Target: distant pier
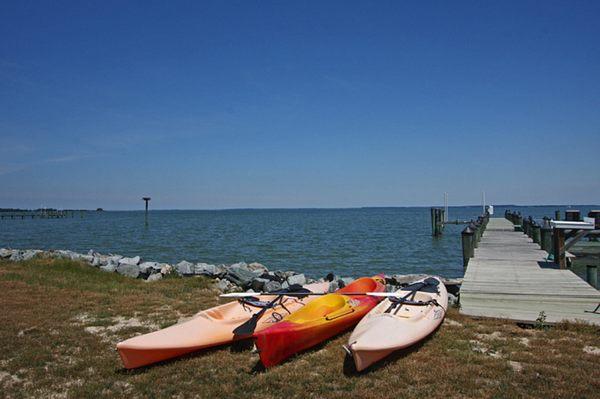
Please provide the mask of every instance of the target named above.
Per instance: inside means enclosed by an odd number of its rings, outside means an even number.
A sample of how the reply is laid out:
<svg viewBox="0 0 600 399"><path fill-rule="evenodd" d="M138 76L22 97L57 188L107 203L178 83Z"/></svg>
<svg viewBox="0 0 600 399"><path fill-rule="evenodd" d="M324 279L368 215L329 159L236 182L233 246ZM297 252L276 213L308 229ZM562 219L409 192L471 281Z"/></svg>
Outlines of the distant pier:
<svg viewBox="0 0 600 399"><path fill-rule="evenodd" d="M40 211L38 212L0 212L0 219L51 219L68 218L74 218L76 214L83 218L84 212L82 211Z"/></svg>
<svg viewBox="0 0 600 399"><path fill-rule="evenodd" d="M509 220L501 218L490 218L470 257L460 292L461 313L471 316L501 318L530 323L540 322L545 323L580 320L600 325L600 313L593 312L600 303L600 292L569 270L560 268L559 264L548 260L548 252L542 249L534 240L540 242L539 238L532 232L533 239L519 231Z"/></svg>

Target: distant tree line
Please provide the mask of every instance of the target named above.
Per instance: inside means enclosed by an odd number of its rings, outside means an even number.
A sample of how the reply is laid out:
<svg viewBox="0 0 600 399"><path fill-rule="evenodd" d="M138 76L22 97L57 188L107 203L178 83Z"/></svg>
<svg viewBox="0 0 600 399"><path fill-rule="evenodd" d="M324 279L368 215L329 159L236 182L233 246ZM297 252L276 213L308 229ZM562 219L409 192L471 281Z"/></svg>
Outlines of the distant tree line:
<svg viewBox="0 0 600 399"><path fill-rule="evenodd" d="M59 210L55 208L44 208L32 209L10 208L0 208L0 212L58 212ZM68 212L75 211L87 211L83 209L63 209L60 211L70 211Z"/></svg>

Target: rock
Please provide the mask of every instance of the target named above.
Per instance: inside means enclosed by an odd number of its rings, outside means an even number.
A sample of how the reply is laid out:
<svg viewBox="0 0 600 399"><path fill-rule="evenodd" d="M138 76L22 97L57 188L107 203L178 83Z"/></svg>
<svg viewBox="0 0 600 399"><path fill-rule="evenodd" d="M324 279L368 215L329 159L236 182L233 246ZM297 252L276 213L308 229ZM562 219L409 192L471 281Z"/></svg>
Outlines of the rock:
<svg viewBox="0 0 600 399"><path fill-rule="evenodd" d="M266 273L269 271L268 270L265 266L260 263L256 262L252 262L254 263L251 263L247 266L248 270L253 271L251 272L256 272L260 271L261 275L262 273Z"/></svg>
<svg viewBox="0 0 600 399"><path fill-rule="evenodd" d="M224 278L237 285L243 288L249 287L252 282L255 277L256 279L256 274L248 270L238 266L234 267L232 265L228 270L224 277Z"/></svg>
<svg viewBox="0 0 600 399"><path fill-rule="evenodd" d="M448 304L451 306L456 306L459 304L459 300L458 297L451 293L448 293Z"/></svg>
<svg viewBox="0 0 600 399"><path fill-rule="evenodd" d="M256 291L255 291L251 288L247 290L246 289L246 293L256 293Z"/></svg>
<svg viewBox="0 0 600 399"><path fill-rule="evenodd" d="M161 273L153 273L155 274L151 274L145 281L147 282L151 282L161 280L163 276Z"/></svg>
<svg viewBox="0 0 600 399"><path fill-rule="evenodd" d="M222 270L219 270L217 266L210 264L203 263L199 263L195 265L194 270L194 274L198 275L202 275L214 277L219 276L222 272Z"/></svg>
<svg viewBox="0 0 600 399"><path fill-rule="evenodd" d="M342 277L341 280L343 281L344 285L345 286L346 286L353 282L355 279L351 277Z"/></svg>
<svg viewBox="0 0 600 399"><path fill-rule="evenodd" d="M111 255L107 257L108 262L109 261L113 261L118 264L119 262L123 257L124 256L118 255L112 255L111 253Z"/></svg>
<svg viewBox="0 0 600 399"><path fill-rule="evenodd" d="M175 267L180 275L185 276L193 275L195 271L195 265L190 262L188 262L184 260L184 261L179 262Z"/></svg>
<svg viewBox="0 0 600 399"><path fill-rule="evenodd" d="M37 255L43 251L39 250L25 250L22 255L22 260L28 260L32 259Z"/></svg>
<svg viewBox="0 0 600 399"><path fill-rule="evenodd" d="M263 292L270 292L280 290L282 289L282 284L276 281L269 281L264 284Z"/></svg>
<svg viewBox="0 0 600 399"><path fill-rule="evenodd" d="M135 256L137 257L126 258L128 257L121 258L119 261L119 265L123 264L124 265L136 265L136 266L140 263L141 259L139 256Z"/></svg>
<svg viewBox="0 0 600 399"><path fill-rule="evenodd" d="M405 285L414 282L414 281L428 277L428 275L422 274L408 274L406 275L395 275L391 278L393 282L391 282L391 284L398 285Z"/></svg>
<svg viewBox="0 0 600 399"><path fill-rule="evenodd" d="M270 280L271 281L277 281L281 282L286 280L283 280L279 277L275 275L275 272L266 272L268 273L264 273L258 277L263 278Z"/></svg>
<svg viewBox="0 0 600 399"><path fill-rule="evenodd" d="M287 279L288 284L291 285L295 284L304 285L307 283L306 278L304 274L296 274L298 275L289 276Z"/></svg>
<svg viewBox="0 0 600 399"><path fill-rule="evenodd" d="M289 288L289 285L287 281L283 281L285 282L281 283L281 287L282 289L286 289Z"/></svg>
<svg viewBox="0 0 600 399"><path fill-rule="evenodd" d="M108 262L107 261L106 257L99 255L101 256L95 255L97 256L94 256L92 261L91 264L92 266L97 267L104 265Z"/></svg>
<svg viewBox="0 0 600 399"><path fill-rule="evenodd" d="M221 280L216 283L217 287L220 291L225 292L229 290L232 286L232 285L228 280L224 279Z"/></svg>
<svg viewBox="0 0 600 399"><path fill-rule="evenodd" d="M116 262L110 261L105 265L100 267L100 270L107 272L115 272L116 269L118 265Z"/></svg>
<svg viewBox="0 0 600 399"><path fill-rule="evenodd" d="M94 256L92 255L81 255L80 258L80 260L84 261L91 264L93 262L94 258Z"/></svg>
<svg viewBox="0 0 600 399"><path fill-rule="evenodd" d="M280 282L286 281L287 277L286 273L282 271L278 270L271 273L270 271L269 274L274 276L275 278L276 276L276 280Z"/></svg>
<svg viewBox="0 0 600 399"><path fill-rule="evenodd" d="M248 269L248 265L244 262L240 262L233 264L228 267L231 268L238 268L246 270L250 270Z"/></svg>
<svg viewBox="0 0 600 399"><path fill-rule="evenodd" d="M394 285L390 284L386 284L386 292L395 292L401 287Z"/></svg>
<svg viewBox="0 0 600 399"><path fill-rule="evenodd" d="M170 264L161 264L161 266L160 273L163 275L167 275L172 273L174 269Z"/></svg>
<svg viewBox="0 0 600 399"><path fill-rule="evenodd" d="M71 251L66 251L67 257L75 261L80 260L82 255L78 253Z"/></svg>
<svg viewBox="0 0 600 399"><path fill-rule="evenodd" d="M253 279L251 284L252 288L253 289L258 292L263 291L264 287L265 284L271 281L271 280L258 277L258 278Z"/></svg>
<svg viewBox="0 0 600 399"><path fill-rule="evenodd" d="M138 265L136 264L123 263L119 263L119 264L116 269L117 273L126 276L133 278L137 278L140 274L140 269Z"/></svg>
<svg viewBox="0 0 600 399"><path fill-rule="evenodd" d="M9 260L14 262L18 262L23 260L22 252L17 250L13 252L9 259Z"/></svg>
<svg viewBox="0 0 600 399"><path fill-rule="evenodd" d="M340 288L338 284L338 281L331 281L329 284L328 292L333 292Z"/></svg>
<svg viewBox="0 0 600 399"><path fill-rule="evenodd" d="M1 248L0 251L0 258L8 258L13 255L13 250L4 248Z"/></svg>
<svg viewBox="0 0 600 399"><path fill-rule="evenodd" d="M337 280L338 287L340 288L344 288L346 285L344 281L341 278Z"/></svg>
<svg viewBox="0 0 600 399"><path fill-rule="evenodd" d="M140 264L139 263L139 267L140 273L147 275L151 275L156 273L160 273L161 267L158 262L144 262Z"/></svg>

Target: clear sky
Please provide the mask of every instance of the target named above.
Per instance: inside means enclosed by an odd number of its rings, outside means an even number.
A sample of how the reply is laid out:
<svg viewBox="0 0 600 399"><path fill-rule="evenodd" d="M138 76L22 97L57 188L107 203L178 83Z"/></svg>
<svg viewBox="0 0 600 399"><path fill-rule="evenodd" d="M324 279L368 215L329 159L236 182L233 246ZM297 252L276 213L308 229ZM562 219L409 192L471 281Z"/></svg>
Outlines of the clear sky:
<svg viewBox="0 0 600 399"><path fill-rule="evenodd" d="M244 1L161 1L2 1L0 5L0 207L72 207L116 209L142 209L141 195L153 196L152 208L327 207L439 205L446 190L452 204L478 204L483 189L491 203L548 204L600 203L600 1L431 2Z"/></svg>

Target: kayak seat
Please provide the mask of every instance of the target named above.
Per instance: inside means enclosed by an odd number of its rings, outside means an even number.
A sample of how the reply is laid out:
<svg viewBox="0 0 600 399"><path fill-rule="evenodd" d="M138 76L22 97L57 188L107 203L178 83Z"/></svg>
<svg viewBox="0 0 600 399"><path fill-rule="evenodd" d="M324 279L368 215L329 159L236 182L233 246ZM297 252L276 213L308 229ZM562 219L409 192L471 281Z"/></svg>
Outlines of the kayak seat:
<svg viewBox="0 0 600 399"><path fill-rule="evenodd" d="M335 294L330 294L314 300L288 317L288 321L296 323L304 323L321 319L340 310L343 310L347 303L345 297Z"/></svg>

